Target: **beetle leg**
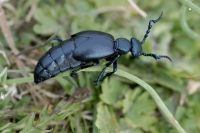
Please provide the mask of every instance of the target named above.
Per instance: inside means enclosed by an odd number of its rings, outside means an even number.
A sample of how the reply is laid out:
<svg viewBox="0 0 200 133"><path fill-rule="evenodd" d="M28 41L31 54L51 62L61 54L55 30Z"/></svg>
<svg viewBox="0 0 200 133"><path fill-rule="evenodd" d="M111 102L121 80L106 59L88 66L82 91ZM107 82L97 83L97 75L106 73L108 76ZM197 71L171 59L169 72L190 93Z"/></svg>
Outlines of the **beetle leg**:
<svg viewBox="0 0 200 133"><path fill-rule="evenodd" d="M81 67L77 69L72 71L70 75L72 77L76 77L78 71L81 71L79 70L84 69L90 67L95 66L99 64L99 61L98 60L94 60L93 64L81 66Z"/></svg>
<svg viewBox="0 0 200 133"><path fill-rule="evenodd" d="M60 42L64 41L60 38L56 37L52 40L56 40Z"/></svg>
<svg viewBox="0 0 200 133"><path fill-rule="evenodd" d="M52 44L52 48L55 46L53 42Z"/></svg>
<svg viewBox="0 0 200 133"><path fill-rule="evenodd" d="M52 40L56 40L60 42L60 44L63 40L60 38L56 37ZM54 47L54 43L52 43L52 47Z"/></svg>
<svg viewBox="0 0 200 133"><path fill-rule="evenodd" d="M94 81L96 84L95 84L97 86L100 80L101 80L101 76L103 75L106 70L108 66L109 67L111 64L115 63L118 59L120 57L120 55L118 55L112 59L109 63L106 64L106 66L103 69L99 75L96 81ZM102 79L106 76L107 77L106 75ZM110 75L112 75L111 73ZM116 67L117 68L117 67ZM114 68L113 69L114 69ZM112 72L111 72L112 73ZM114 73L114 72L113 73ZM109 75L109 74L108 74Z"/></svg>
<svg viewBox="0 0 200 133"><path fill-rule="evenodd" d="M113 72L110 72L106 74L102 79L101 77L101 81L103 81L106 77L110 76L117 71L117 62L116 60L113 64Z"/></svg>

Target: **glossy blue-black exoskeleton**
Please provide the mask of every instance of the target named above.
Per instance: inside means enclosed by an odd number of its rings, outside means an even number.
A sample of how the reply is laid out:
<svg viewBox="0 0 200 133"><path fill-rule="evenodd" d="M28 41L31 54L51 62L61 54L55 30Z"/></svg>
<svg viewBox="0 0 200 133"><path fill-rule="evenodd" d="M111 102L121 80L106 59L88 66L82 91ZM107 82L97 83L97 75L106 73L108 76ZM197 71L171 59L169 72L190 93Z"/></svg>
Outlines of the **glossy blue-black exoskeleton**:
<svg viewBox="0 0 200 133"><path fill-rule="evenodd" d="M104 58L109 61L99 75L96 81L96 86L99 81L103 80L117 71L117 61L119 57L130 52L132 53L132 56L137 57L141 55L146 56L150 56L156 59L167 58L171 61L171 60L168 56L149 54L144 53L142 49L142 45L145 41L152 27L152 23L155 23L161 19L162 12L160 16L157 20L150 20L149 22L148 29L142 41L139 41L135 38L131 38L130 41L124 38L119 38L115 40L113 36L107 33L102 32L98 31L83 31L72 35L70 39L62 41L63 40L59 39L61 43L57 46L53 47L41 57L35 69L34 74L34 80L36 84L46 80L55 76L60 73L72 68L80 67L69 74L73 77L77 74L75 73L81 69L97 65L99 62L99 60ZM111 65L113 63L113 71L108 73L102 77L107 67ZM87 64L91 62L93 64Z"/></svg>

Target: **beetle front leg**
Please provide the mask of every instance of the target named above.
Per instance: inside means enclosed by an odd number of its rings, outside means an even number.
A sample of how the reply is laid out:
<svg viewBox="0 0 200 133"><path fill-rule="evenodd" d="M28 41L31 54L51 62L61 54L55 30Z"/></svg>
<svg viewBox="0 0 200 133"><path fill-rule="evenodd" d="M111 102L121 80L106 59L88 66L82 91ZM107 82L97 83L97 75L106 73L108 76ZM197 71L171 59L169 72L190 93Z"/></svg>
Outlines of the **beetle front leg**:
<svg viewBox="0 0 200 133"><path fill-rule="evenodd" d="M97 86L100 80L101 81L103 79L104 79L108 76L112 75L114 72L116 72L114 69L114 67L117 68L115 64L115 66L113 66L113 70L115 71L112 72L110 72L110 75L108 72L101 80L102 75L103 75L107 68L108 67L112 64L116 62L117 65L117 61L120 56L121 55L117 55L117 56L112 59L114 60L112 60L108 63L106 65L101 72L98 77L96 81L93 82L97 83L95 85ZM108 75L107 76L107 74L108 74ZM111 74L111 73L112 73L112 74Z"/></svg>
<svg viewBox="0 0 200 133"><path fill-rule="evenodd" d="M102 79L101 77L101 81L102 81L106 78L110 76L116 72L117 70L117 62L116 60L113 64L113 72L110 72L106 74Z"/></svg>

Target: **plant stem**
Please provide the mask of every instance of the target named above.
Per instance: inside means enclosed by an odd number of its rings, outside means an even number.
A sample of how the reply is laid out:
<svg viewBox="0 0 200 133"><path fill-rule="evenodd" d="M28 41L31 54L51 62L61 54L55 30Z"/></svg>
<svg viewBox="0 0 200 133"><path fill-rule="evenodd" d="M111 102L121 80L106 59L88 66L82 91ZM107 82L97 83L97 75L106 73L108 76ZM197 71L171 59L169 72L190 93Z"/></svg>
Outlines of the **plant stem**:
<svg viewBox="0 0 200 133"><path fill-rule="evenodd" d="M180 2L185 6L189 8L191 8L191 10L200 15L200 8L193 3L189 0L179 0L179 2Z"/></svg>
<svg viewBox="0 0 200 133"><path fill-rule="evenodd" d="M188 36L196 40L200 40L200 35L193 31L188 25L186 19L186 15L187 7L183 6L182 5L181 12L181 16L180 23L182 28Z"/></svg>

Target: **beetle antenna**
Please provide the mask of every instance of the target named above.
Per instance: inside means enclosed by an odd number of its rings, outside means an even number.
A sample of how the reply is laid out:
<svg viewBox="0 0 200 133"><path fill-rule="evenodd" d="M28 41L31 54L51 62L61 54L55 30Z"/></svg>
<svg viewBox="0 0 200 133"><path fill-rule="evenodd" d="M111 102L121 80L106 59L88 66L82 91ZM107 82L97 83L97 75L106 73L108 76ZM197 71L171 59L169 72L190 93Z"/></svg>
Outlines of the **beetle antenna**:
<svg viewBox="0 0 200 133"><path fill-rule="evenodd" d="M150 34L150 30L152 27L152 21L154 23L158 22L161 18L163 14L163 10L161 13L161 14L158 19L154 20L150 20L149 23L148 28L145 35L144 36L143 40L142 40L141 44L143 44L148 36L149 32Z"/></svg>
<svg viewBox="0 0 200 133"><path fill-rule="evenodd" d="M155 59L167 58L168 59L172 62L171 58L167 56L163 55L159 55L148 53L150 54L143 53L140 55L146 56L150 56L154 58Z"/></svg>

